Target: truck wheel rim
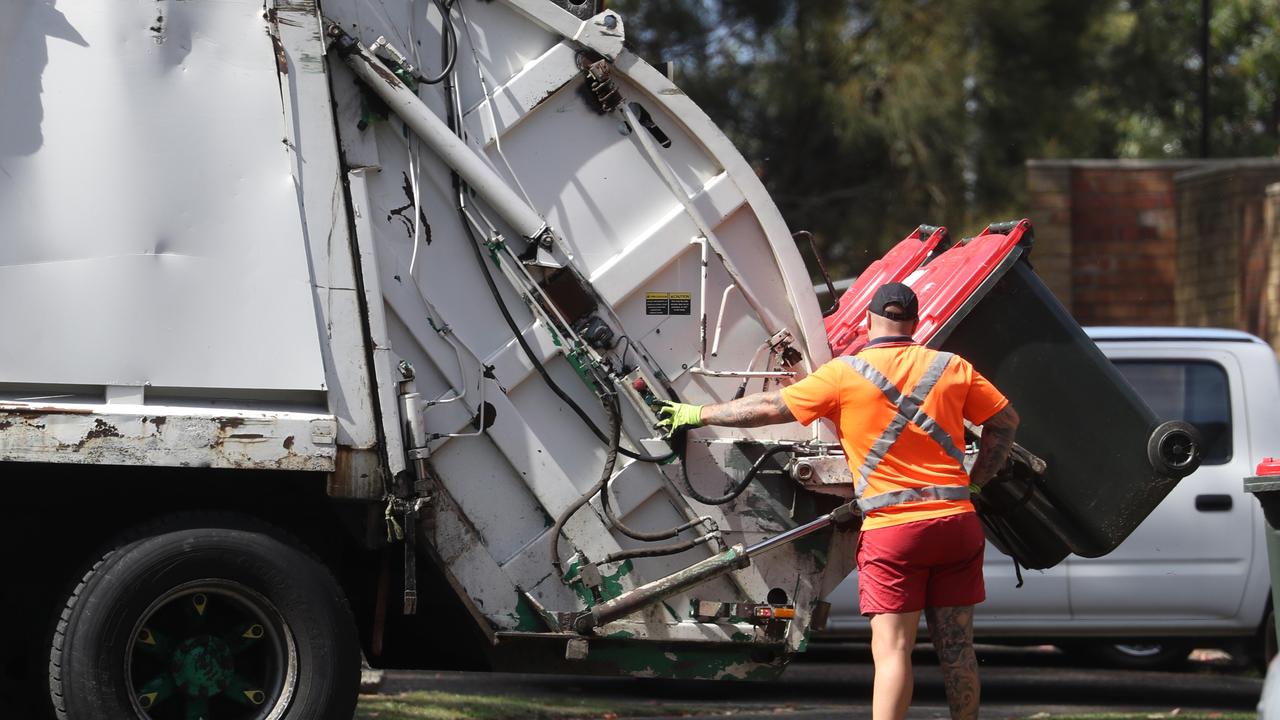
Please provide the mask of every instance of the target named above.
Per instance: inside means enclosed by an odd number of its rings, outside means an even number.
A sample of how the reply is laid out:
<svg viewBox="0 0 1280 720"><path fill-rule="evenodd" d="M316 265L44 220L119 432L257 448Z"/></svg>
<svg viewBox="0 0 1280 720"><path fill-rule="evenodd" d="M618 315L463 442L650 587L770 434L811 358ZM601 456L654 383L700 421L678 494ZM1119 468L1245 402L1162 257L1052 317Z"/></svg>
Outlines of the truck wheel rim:
<svg viewBox="0 0 1280 720"><path fill-rule="evenodd" d="M175 587L153 601L135 625L125 664L125 676L130 684L130 697L137 717L149 720L276 720L284 715L298 682L298 657L291 630L275 607L264 596L237 582L207 578Z"/></svg>

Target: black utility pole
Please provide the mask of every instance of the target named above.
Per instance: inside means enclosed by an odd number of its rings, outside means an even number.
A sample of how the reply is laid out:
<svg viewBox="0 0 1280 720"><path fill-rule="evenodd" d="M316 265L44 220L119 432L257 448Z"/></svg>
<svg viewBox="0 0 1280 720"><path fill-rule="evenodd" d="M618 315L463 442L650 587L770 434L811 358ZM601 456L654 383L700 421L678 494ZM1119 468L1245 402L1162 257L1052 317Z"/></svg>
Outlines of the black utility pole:
<svg viewBox="0 0 1280 720"><path fill-rule="evenodd" d="M1201 0L1200 50L1201 58L1200 99L1201 121L1200 154L1202 158L1207 158L1211 155L1210 134L1210 36L1210 0Z"/></svg>

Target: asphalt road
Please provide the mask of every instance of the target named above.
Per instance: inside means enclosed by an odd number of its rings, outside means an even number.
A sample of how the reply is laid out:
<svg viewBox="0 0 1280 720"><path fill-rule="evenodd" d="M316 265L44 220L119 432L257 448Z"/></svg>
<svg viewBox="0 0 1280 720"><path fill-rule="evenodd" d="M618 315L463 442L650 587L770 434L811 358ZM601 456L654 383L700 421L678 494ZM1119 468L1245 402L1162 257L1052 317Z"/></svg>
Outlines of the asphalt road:
<svg viewBox="0 0 1280 720"><path fill-rule="evenodd" d="M426 689L461 694L588 699L597 703L652 703L656 708L677 707L708 714L731 713L734 720L793 718L800 720L869 718L872 669L867 645L821 645L804 654L777 682L741 683L448 672L387 672L381 690L384 694ZM1147 713L1252 711L1256 706L1263 682L1256 672L1225 662L1193 662L1187 670L1176 672L1130 671L1083 666L1050 648L1002 648L982 646L979 650L983 687L983 718L1028 718L1044 712L1050 715L1114 712ZM925 647L916 653L916 692L909 719L944 718L948 716L939 670Z"/></svg>

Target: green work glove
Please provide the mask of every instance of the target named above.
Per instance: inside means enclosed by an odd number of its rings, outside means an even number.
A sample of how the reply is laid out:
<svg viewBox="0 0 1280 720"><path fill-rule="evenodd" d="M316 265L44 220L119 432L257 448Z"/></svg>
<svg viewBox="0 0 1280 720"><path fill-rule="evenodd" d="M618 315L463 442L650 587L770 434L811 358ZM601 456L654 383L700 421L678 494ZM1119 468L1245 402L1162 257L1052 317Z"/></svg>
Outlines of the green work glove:
<svg viewBox="0 0 1280 720"><path fill-rule="evenodd" d="M657 412L659 419L656 427L666 429L666 437L670 438L679 431L702 426L700 415L703 406L665 401L660 401L661 405Z"/></svg>

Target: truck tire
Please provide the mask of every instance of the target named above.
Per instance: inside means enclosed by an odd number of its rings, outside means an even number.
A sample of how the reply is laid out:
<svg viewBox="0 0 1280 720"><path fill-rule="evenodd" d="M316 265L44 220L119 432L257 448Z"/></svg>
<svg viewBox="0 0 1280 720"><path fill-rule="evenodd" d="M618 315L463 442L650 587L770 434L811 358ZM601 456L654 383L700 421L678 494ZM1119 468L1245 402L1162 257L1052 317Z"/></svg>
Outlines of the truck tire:
<svg viewBox="0 0 1280 720"><path fill-rule="evenodd" d="M122 545L107 553L84 577L65 604L52 639L49 666L50 695L58 720L89 718L157 720L202 717L209 720L349 720L354 714L359 682L360 650L352 616L336 581L319 561L265 528L200 527L166 530Z"/></svg>

